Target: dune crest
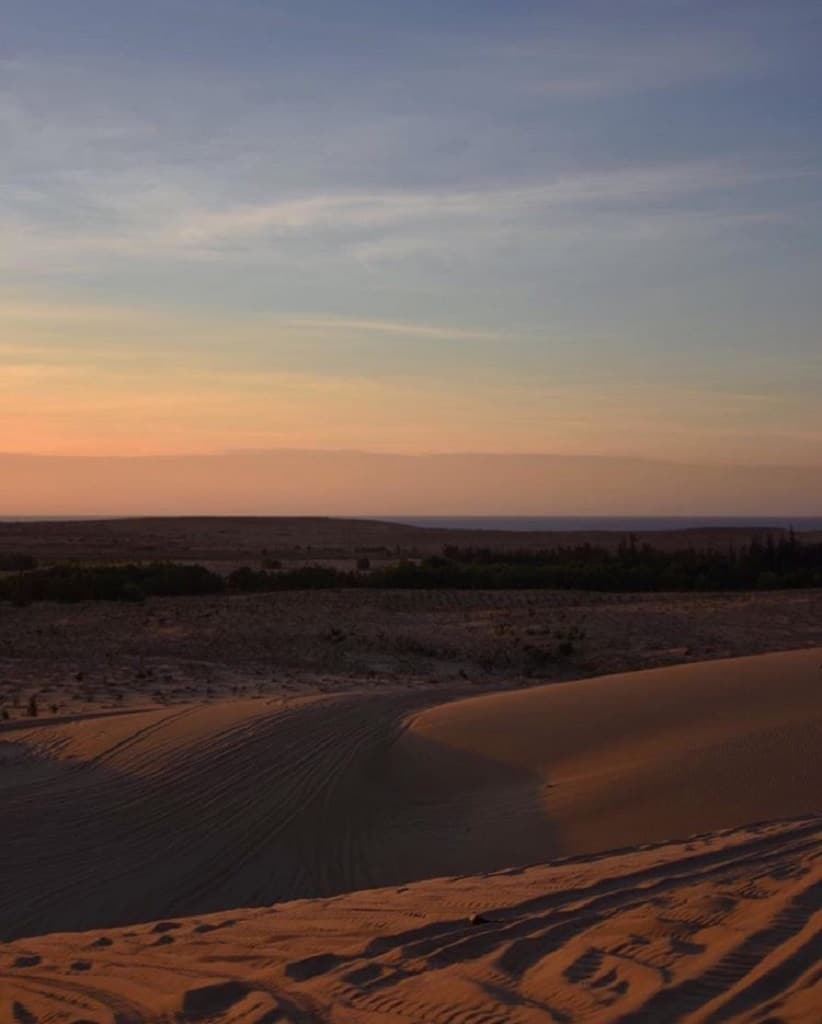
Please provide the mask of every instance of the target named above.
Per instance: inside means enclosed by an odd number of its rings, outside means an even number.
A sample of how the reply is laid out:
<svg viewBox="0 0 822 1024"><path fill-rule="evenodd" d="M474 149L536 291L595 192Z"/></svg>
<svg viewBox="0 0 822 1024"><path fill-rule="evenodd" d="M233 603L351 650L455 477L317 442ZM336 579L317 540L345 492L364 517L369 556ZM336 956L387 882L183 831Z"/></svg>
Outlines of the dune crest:
<svg viewBox="0 0 822 1024"><path fill-rule="evenodd" d="M822 791L822 649L811 649L661 668L480 696L432 708L418 714L400 745L426 744L432 749L482 757L510 773L517 773L538 789L539 804L554 824L557 854L587 853L610 846L654 841L760 819L819 811Z"/></svg>

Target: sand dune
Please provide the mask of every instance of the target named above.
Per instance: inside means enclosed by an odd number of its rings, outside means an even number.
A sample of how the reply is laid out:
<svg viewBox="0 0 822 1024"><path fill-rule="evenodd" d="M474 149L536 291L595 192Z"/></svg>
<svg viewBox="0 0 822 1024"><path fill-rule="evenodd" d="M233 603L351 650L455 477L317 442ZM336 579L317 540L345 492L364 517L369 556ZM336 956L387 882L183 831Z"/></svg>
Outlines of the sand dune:
<svg viewBox="0 0 822 1024"><path fill-rule="evenodd" d="M333 798L351 765L370 745L390 742L392 727L419 698L394 695L389 699L348 698L229 702L150 711L8 732L6 762L21 780L0 790L0 817L10 828L0 850L0 917L3 935L110 924L341 890L367 884L367 876L352 861L348 807Z"/></svg>
<svg viewBox="0 0 822 1024"><path fill-rule="evenodd" d="M4 938L115 925L401 883L438 875L493 870L819 810L822 793L822 652L818 649L631 673L456 701L433 690L218 702L99 717L0 731L3 785L0 789L0 936Z"/></svg>
<svg viewBox="0 0 822 1024"><path fill-rule="evenodd" d="M479 697L432 709L416 717L407 738L393 753L417 763L423 750L456 751L483 759L537 783L539 804L555 826L556 853L586 853L609 846L661 840L695 831L726 827L764 818L822 810L822 651L814 649L650 670Z"/></svg>
<svg viewBox="0 0 822 1024"><path fill-rule="evenodd" d="M822 994L822 817L695 837L687 841L479 876L434 879L408 886L194 918L160 921L123 930L48 935L0 946L0 1020L11 1022L104 1022L108 1024L199 1021L286 1022L410 1022L414 1024L606 1024L719 1024L726 1021L816 1024Z"/></svg>

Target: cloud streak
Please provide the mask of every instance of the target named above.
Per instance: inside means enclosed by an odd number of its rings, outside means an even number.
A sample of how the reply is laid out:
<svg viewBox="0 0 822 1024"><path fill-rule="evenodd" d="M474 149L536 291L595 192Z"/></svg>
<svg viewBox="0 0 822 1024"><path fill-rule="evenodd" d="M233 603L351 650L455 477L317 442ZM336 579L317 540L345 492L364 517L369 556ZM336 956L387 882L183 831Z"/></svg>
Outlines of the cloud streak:
<svg viewBox="0 0 822 1024"><path fill-rule="evenodd" d="M565 175L523 186L502 185L489 188L327 193L217 206L180 189L136 186L132 192L93 178L79 204L95 211L85 226L78 227L12 208L1 215L8 263L70 254L76 265L85 255L106 254L127 258L173 257L210 259L241 254L261 245L269 258L277 248L305 241L335 245L347 251L377 254L380 246L412 254L456 231L516 229L520 237L557 233L559 239L613 231L613 216L628 216L632 224L672 223L677 215L682 226L710 218L712 228L768 222L785 216L784 210L745 210L719 214L711 207L723 193L741 193L778 182L785 186L819 176L817 169L788 161L703 160L616 169L608 172ZM710 204L707 210L687 208L694 200Z"/></svg>

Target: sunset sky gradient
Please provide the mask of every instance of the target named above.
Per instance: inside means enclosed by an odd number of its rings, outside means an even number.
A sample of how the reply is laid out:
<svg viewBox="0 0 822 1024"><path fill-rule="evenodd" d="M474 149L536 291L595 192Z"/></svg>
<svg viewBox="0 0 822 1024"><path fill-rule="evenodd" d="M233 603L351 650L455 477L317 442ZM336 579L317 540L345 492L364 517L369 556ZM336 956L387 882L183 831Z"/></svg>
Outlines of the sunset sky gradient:
<svg viewBox="0 0 822 1024"><path fill-rule="evenodd" d="M303 448L405 453L506 452L622 456L708 463L822 465L822 6L809 0L485 2L298 2L266 0L3 0L0 16L0 230L0 452L75 455L209 454L242 449Z"/></svg>

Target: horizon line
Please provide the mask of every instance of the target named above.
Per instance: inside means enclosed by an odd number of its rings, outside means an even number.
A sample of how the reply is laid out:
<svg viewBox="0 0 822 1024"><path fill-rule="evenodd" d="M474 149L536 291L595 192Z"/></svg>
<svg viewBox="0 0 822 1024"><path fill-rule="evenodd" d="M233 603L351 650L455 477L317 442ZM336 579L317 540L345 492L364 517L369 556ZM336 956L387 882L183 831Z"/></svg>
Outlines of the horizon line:
<svg viewBox="0 0 822 1024"><path fill-rule="evenodd" d="M118 454L0 451L0 458L103 461L110 460L138 462L151 460L166 461L177 459L207 459L237 456L285 454L359 456L374 458L417 459L476 458L495 458L578 460L624 462L671 466L709 468L734 468L754 470L822 470L822 463L778 463L768 462L756 463L741 461L699 461L626 454L566 453L546 451L519 451L499 452L475 450L420 452L384 451L350 448L305 448L283 447L279 448L244 448L197 452Z"/></svg>

